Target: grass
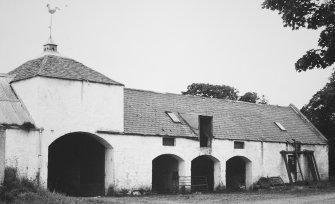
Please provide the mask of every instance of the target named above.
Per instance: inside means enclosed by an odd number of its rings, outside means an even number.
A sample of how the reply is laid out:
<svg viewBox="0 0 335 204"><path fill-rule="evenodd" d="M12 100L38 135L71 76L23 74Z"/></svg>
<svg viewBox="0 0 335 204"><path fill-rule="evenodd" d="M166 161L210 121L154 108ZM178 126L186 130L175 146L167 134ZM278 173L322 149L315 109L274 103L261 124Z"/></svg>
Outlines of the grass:
<svg viewBox="0 0 335 204"><path fill-rule="evenodd" d="M15 203L19 204L24 203L37 203L35 204L58 203L60 204L65 203L77 203L74 198L70 198L65 196L61 194L55 193L50 192L42 188L38 185L37 181L26 179L28 178L19 178L17 174L17 170L14 168L5 168L5 178L3 184L0 189L0 202L9 203Z"/></svg>
<svg viewBox="0 0 335 204"><path fill-rule="evenodd" d="M236 192L232 193L199 194L177 195L153 195L139 196L111 197L80 198L68 197L62 194L51 192L40 187L36 181L18 177L16 169L12 168L6 168L5 173L5 179L2 187L0 187L0 202L20 204L30 203L37 204L72 204L91 203L89 204L98 203L155 203L159 202L164 203L210 203L214 202L218 203L234 201L242 202L247 201L254 201L275 198L279 200L289 197L301 197L309 195L321 195L325 193L330 193L335 192L334 183L329 182L307 183L301 183L297 185L289 186L285 186L285 188L277 189L264 189L257 191ZM128 190L123 189L123 193L128 195Z"/></svg>

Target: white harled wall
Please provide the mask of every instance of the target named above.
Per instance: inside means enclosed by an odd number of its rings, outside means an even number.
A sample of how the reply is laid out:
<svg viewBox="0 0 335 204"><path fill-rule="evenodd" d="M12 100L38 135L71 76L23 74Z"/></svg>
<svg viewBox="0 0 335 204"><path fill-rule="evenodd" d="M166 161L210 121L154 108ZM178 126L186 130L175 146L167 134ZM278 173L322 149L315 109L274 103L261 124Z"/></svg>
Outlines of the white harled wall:
<svg viewBox="0 0 335 204"><path fill-rule="evenodd" d="M217 168L219 174L215 176L215 187L227 185L225 176L226 168L226 161L235 156L241 156L250 161L249 172L247 167L247 187L251 187L253 183L257 182L260 177L264 177L279 176L283 178L284 182L289 182L284 162L279 151L286 150L291 150L292 148L284 143L254 142L245 142L245 149L234 149L234 141L214 139L211 149L199 148L199 142L195 140L180 138L176 138L176 146L162 146L162 137L136 136L99 134L103 138L113 146L114 156L115 186L117 189L126 188L134 189L143 188L151 188L152 160L158 156L165 154L172 154L177 156L183 160L183 168L179 175L182 176L191 176L191 161L201 155L209 155L215 158L219 161ZM315 155L321 177L324 181L328 179L328 161L322 158L328 158L328 147L325 145L302 145L302 149L313 150Z"/></svg>
<svg viewBox="0 0 335 204"><path fill-rule="evenodd" d="M12 167L16 168L20 176L23 176L34 180L39 178L38 174L40 166L39 161L39 131L28 131L17 129L6 129L5 160L7 167Z"/></svg>
<svg viewBox="0 0 335 204"><path fill-rule="evenodd" d="M118 86L105 84L93 83L82 81L68 80L40 77L36 77L29 79L12 83L12 86L31 114L37 126L49 130L61 130L70 132L74 130L88 131L105 130L123 132L123 86Z"/></svg>
<svg viewBox="0 0 335 204"><path fill-rule="evenodd" d="M6 153L6 165L17 167L21 176L22 175L33 177L37 175L36 169L39 170L42 185L46 186L47 178L48 154L48 148L51 143L58 138L69 133L76 132L81 132L94 133L98 130L123 132L124 115L123 110L124 99L123 92L124 87L106 84L94 83L83 81L69 80L41 77L35 77L30 79L15 82L11 84L14 90L26 107L34 120L38 130L28 132L16 130L7 130ZM106 176L112 178L113 171ZM110 152L105 155L111 157ZM39 158L37 163L34 159ZM108 144L104 145L109 148ZM16 135L12 137L11 134Z"/></svg>
<svg viewBox="0 0 335 204"><path fill-rule="evenodd" d="M280 176L288 183L288 178L283 160L279 151L293 149L284 143L254 142L245 142L245 149L234 149L233 141L213 139L212 148L200 148L197 140L181 138L176 138L175 146L163 146L161 137L127 135L117 134L98 134L97 131L123 132L124 115L123 86L118 86L76 81L36 77L34 78L13 83L12 86L29 111L36 123L38 129L29 132L15 129L6 130L6 166L12 166L18 168L20 174L34 179L39 174L42 185L47 186L48 148L50 144L58 138L69 133L82 132L94 134L106 147L106 176L105 187L112 186L116 189L126 188L130 189L151 188L152 160L163 154L172 154L177 156L181 159L179 170L179 176L191 176L191 161L201 155L209 155L215 161L214 174L215 179L214 183L215 187L225 186L226 182L225 174L226 170L226 161L235 156L243 156L247 162L247 188L263 176ZM328 147L324 145L303 145L302 149L313 150L322 179L328 179ZM302 164L305 158L301 158Z"/></svg>
<svg viewBox="0 0 335 204"><path fill-rule="evenodd" d="M2 128L0 128L0 187L3 182L4 178L5 162L5 130Z"/></svg>
<svg viewBox="0 0 335 204"><path fill-rule="evenodd" d="M288 146L284 143L249 142L245 142L245 149L234 149L233 141L225 140L214 140L212 149L202 148L199 147L199 142L195 140L180 138L176 138L176 146L162 146L162 137L99 134L95 133L103 143L110 145L111 149L104 165L109 166L110 172L106 172L107 181L106 188L113 185L115 190L125 189L132 189L151 188L152 177L152 160L163 154L170 154L175 155L181 159L179 170L179 176L191 176L191 161L201 155L209 155L215 162L215 176L214 187L224 187L226 184L225 171L226 173L226 161L235 156L241 156L250 161L247 167L247 187L251 187L261 177L281 176L285 182L289 182L284 162L279 151L286 150L292 150L292 147ZM48 146L55 140L65 133L53 131L52 133L45 130L42 134L42 164L39 163L38 156L38 132L31 132L28 134L19 130L7 130L6 147L6 165L9 166L17 167L21 175L27 176L31 178L35 178L40 166L41 168L41 181L46 187L47 175L47 170ZM323 158L328 158L328 147L325 145L302 145L302 150L313 150L315 155L321 177L324 181L328 179L328 161ZM310 174L307 170L307 165L303 166L304 157L300 157L305 178L311 179Z"/></svg>

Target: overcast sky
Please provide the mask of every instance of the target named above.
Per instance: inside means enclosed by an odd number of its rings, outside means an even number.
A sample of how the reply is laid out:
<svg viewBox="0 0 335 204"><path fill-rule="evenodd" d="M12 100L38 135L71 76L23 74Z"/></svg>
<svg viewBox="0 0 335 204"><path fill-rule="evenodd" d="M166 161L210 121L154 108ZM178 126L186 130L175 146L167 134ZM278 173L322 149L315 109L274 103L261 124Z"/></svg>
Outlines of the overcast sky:
<svg viewBox="0 0 335 204"><path fill-rule="evenodd" d="M294 31L283 27L281 17L276 12L261 9L262 0L113 0L48 0L0 0L0 73L7 73L28 60L39 57L42 52L42 45L48 40L50 16L46 7L47 3L61 8L53 16L53 39L58 45L58 50L63 56L72 58L119 82L123 83L126 87L161 92L179 93L185 90L190 83L206 83L232 86L240 90L240 95L250 90L265 95L271 103L286 106L292 103L300 108L309 101L312 96L326 84L332 70L315 70L301 73L295 72L294 63L308 50L317 46L319 31L304 30Z"/></svg>

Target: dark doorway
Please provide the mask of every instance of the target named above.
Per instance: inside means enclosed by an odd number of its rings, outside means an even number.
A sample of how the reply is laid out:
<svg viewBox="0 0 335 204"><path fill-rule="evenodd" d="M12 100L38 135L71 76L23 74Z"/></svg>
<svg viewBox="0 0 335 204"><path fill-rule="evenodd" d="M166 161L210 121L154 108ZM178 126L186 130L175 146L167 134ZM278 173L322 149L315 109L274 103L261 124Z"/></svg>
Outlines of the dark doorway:
<svg viewBox="0 0 335 204"><path fill-rule="evenodd" d="M192 160L191 167L191 179L192 191L197 191L199 190L194 187L197 186L201 186L203 182L203 180L198 178L201 177L205 177L207 180L208 187L208 191L212 192L214 187L214 161L210 158L207 156L200 156ZM204 191L200 189L199 191Z"/></svg>
<svg viewBox="0 0 335 204"><path fill-rule="evenodd" d="M171 155L165 154L167 155L162 155L155 158L152 162L152 189L154 192L161 193L174 193L178 192L179 174L179 161Z"/></svg>
<svg viewBox="0 0 335 204"><path fill-rule="evenodd" d="M48 190L63 193L70 196L96 196L105 194L104 184L105 176L105 147L97 140L88 134L82 133L71 133L56 140L49 146L48 165Z"/></svg>
<svg viewBox="0 0 335 204"><path fill-rule="evenodd" d="M238 156L237 156L230 159L226 162L226 185L227 189L234 190L238 190L246 186L246 164L243 158Z"/></svg>
<svg viewBox="0 0 335 204"><path fill-rule="evenodd" d="M210 116L199 116L199 120L200 138L200 147L211 147L211 141L213 136L212 135L212 117Z"/></svg>

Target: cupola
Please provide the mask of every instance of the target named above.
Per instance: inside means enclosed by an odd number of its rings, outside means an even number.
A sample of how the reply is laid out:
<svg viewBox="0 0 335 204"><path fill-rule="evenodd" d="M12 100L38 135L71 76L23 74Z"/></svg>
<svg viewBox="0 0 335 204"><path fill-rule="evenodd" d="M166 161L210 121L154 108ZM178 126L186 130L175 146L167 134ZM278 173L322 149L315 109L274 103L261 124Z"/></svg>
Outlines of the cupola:
<svg viewBox="0 0 335 204"><path fill-rule="evenodd" d="M48 39L48 42L47 40L46 44L43 45L43 49L44 53L48 53L52 54L53 53L57 53L57 44L52 40L51 35Z"/></svg>

